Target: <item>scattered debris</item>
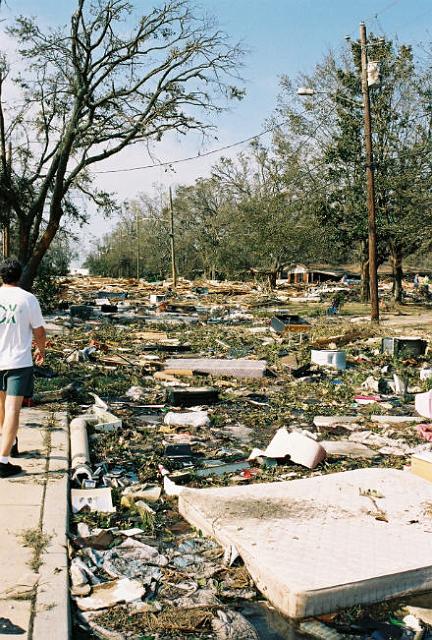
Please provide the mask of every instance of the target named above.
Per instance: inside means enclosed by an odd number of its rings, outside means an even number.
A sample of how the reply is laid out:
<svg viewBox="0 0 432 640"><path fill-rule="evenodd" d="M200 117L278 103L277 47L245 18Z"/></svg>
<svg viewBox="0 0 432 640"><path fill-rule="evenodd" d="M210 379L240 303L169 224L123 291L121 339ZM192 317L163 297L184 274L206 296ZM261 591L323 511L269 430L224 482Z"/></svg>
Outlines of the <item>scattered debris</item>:
<svg viewBox="0 0 432 640"><path fill-rule="evenodd" d="M252 520L250 553L258 553L253 544L268 516L273 518L261 556L277 545L291 544L285 555L271 567L276 578L289 557L301 557L313 567L302 572L304 581L318 574L324 557L332 559L332 573L346 566L346 557L337 561L338 548L314 557L309 548L299 552L305 532L319 522L324 480L342 477L340 494L347 500L339 508L336 500L324 507L329 521L344 529L340 540L349 540L349 555L356 554L356 535L387 535L378 562L393 548L395 527L406 526L414 540L409 553L400 552L401 562L420 551L419 537L432 531L428 490L422 489L423 503L420 508L414 500L397 514L388 503L392 494L374 481L364 482L354 496L347 473L354 469L384 467L401 469L410 463L428 477L430 446L427 403L416 399L429 391L432 364L424 333L394 338L390 329L382 342L382 331L359 318L350 318L349 300L356 299L358 284L281 283L270 293L252 283L189 282L179 279L175 292L165 283L95 278L69 278L64 281L62 312L49 320L54 333L48 355L47 374L37 378L37 402L69 402L72 442L71 593L76 602L93 598L101 585L109 590L124 579L139 584L143 594L131 601L133 591L101 609L78 610L76 623L102 636L119 638L158 634L162 637L231 637L262 637L243 603L258 604L252 578L262 584L247 562L242 544L217 544L196 534L178 512L192 491L250 490L254 507L239 497L228 503L221 520L233 510L233 533ZM280 531L289 510L284 499L260 500L260 489L283 479L287 486L320 480L309 496L291 505L289 514L299 528L290 538ZM361 627L358 610L351 610L342 626L330 617L309 621L308 635L331 640L329 634L372 635L379 627ZM346 298L342 315L324 315L341 291ZM367 561L356 562L356 573L340 580L340 584L350 584L363 575ZM398 618L404 633L393 640L413 640L418 631ZM293 625L267 636L281 639L297 632ZM399 628L387 621L375 640L390 639L388 628ZM430 485L406 471L405 493L410 480ZM194 509L201 509L201 498L195 498ZM384 562L382 576L389 568Z"/></svg>
<svg viewBox="0 0 432 640"><path fill-rule="evenodd" d="M212 627L216 635L217 640L259 640L259 637L252 625L240 613L233 611L229 611L217 610L217 616L212 621Z"/></svg>
<svg viewBox="0 0 432 640"><path fill-rule="evenodd" d="M120 603L127 603L136 601L142 598L145 594L145 589L139 581L125 578L93 586L91 596L76 599L77 606L83 611L92 611L110 608Z"/></svg>

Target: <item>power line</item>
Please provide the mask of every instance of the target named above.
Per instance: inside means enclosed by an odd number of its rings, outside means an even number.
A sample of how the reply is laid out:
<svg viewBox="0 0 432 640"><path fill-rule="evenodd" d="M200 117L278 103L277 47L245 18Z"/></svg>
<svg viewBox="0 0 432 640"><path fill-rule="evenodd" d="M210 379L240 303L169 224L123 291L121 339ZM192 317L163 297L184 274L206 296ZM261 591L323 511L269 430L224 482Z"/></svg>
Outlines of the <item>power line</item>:
<svg viewBox="0 0 432 640"><path fill-rule="evenodd" d="M205 152L175 160L145 165L141 165L133 167L98 171L93 172L98 175L102 174L123 173L134 171L151 169L176 165L217 154L256 140L282 127L290 121L286 119L267 128L256 134L236 142ZM293 115L297 117L310 112L309 108ZM301 145L310 140L312 136L308 135ZM425 113L417 116L413 120L429 115ZM324 99L316 105L324 104L328 100ZM320 126L324 124L325 120L319 122ZM315 128L314 133L317 133Z"/></svg>
<svg viewBox="0 0 432 640"><path fill-rule="evenodd" d="M174 160L157 163L126 168L96 171L94 174L98 174L123 173L133 171L150 169L176 165L182 163L191 161L223 152L253 141L278 129L287 124L288 120L286 118L285 120L269 127L256 134L236 142L209 151L186 157ZM309 108L295 115L297 117L309 112Z"/></svg>
<svg viewBox="0 0 432 640"><path fill-rule="evenodd" d="M95 174L99 174L122 173L126 172L156 168L174 165L205 157L228 150L257 139L283 125L285 123L280 123L279 125L265 130L257 134L236 142L207 152L199 153L195 155L174 160L151 164L119 169L103 170L94 172Z"/></svg>

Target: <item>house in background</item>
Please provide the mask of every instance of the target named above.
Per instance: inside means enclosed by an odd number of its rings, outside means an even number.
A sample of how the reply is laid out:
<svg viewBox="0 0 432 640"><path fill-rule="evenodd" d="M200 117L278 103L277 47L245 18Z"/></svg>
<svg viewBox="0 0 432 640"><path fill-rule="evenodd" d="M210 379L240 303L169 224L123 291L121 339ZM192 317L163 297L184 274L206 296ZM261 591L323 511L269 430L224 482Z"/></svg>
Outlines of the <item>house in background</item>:
<svg viewBox="0 0 432 640"><path fill-rule="evenodd" d="M330 281L335 282L340 281L344 272L326 271L311 267L307 267L301 264L297 264L294 268L284 269L282 272L280 277L282 281L285 281L289 284L310 284Z"/></svg>

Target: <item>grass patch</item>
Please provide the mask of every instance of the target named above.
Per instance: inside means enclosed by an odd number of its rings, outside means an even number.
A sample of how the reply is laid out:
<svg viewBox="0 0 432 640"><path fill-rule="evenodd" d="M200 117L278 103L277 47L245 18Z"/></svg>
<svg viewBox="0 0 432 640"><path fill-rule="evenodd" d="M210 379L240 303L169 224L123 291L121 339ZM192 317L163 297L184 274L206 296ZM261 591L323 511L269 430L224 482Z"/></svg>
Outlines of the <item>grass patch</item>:
<svg viewBox="0 0 432 640"><path fill-rule="evenodd" d="M177 608L167 609L158 614L148 613L129 614L126 609L117 609L104 614L96 619L96 623L110 628L123 633L126 632L136 633L143 632L148 633L180 632L183 634L192 634L205 629L209 630L213 615L211 610L207 608L200 608L183 610Z"/></svg>
<svg viewBox="0 0 432 640"><path fill-rule="evenodd" d="M42 556L49 544L52 537L42 531L38 528L24 530L20 536L24 547L32 549L32 556L29 565L34 572L37 573L42 564Z"/></svg>

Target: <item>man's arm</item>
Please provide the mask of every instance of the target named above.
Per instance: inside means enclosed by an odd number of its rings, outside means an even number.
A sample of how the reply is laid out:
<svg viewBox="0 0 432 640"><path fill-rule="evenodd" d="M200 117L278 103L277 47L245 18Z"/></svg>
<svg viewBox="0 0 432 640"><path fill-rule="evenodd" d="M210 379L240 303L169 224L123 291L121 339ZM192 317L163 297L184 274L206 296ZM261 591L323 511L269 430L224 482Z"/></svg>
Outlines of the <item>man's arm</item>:
<svg viewBox="0 0 432 640"><path fill-rule="evenodd" d="M33 329L33 334L35 342L36 342L35 361L37 365L42 365L44 361L45 357L45 353L46 333L45 328L42 326L37 328Z"/></svg>

